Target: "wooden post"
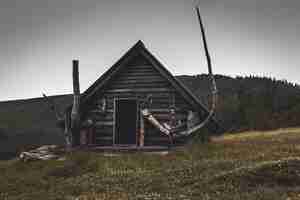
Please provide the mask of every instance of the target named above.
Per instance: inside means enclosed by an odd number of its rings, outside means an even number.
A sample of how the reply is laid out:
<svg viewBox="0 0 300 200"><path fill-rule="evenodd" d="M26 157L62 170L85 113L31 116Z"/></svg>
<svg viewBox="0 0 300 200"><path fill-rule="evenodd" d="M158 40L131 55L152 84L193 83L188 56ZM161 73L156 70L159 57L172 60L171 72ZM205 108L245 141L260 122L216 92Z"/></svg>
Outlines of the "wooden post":
<svg viewBox="0 0 300 200"><path fill-rule="evenodd" d="M144 118L142 114L140 114L140 127L139 142L139 146L142 147L144 146L144 137L145 131Z"/></svg>
<svg viewBox="0 0 300 200"><path fill-rule="evenodd" d="M77 60L73 60L73 104L71 114L71 127L73 139L72 144L73 145L79 144L80 124L80 95L79 76L79 69L78 71L79 61Z"/></svg>

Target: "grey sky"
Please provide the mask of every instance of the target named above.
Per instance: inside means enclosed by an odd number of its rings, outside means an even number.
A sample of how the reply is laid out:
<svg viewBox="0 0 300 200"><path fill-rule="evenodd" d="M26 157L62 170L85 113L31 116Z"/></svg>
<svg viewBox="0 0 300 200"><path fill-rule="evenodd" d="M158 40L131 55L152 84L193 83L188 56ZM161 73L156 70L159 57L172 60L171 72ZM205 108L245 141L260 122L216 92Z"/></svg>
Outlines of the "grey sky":
<svg viewBox="0 0 300 200"><path fill-rule="evenodd" d="M198 25L193 6L193 0L43 0L0 0L0 9L0 100L4 100L37 97L43 92L50 95L57 94L71 93L72 89L71 70L72 59L80 59L80 74L81 90L84 91L91 84L136 42L140 39L144 41L147 48L174 74L198 74L207 72L205 59ZM300 43L297 36L300 35L300 0L200 0L201 12L206 29L209 48L212 55L214 72L219 74L232 75L263 75L300 83L299 69L300 61L298 54L300 50Z"/></svg>

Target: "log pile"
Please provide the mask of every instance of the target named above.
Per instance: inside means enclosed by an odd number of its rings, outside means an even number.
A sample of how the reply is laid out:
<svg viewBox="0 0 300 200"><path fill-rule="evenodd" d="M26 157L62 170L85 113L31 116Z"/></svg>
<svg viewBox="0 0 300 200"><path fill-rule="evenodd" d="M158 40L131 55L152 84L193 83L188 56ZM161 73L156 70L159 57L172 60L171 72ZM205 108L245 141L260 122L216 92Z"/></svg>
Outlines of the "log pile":
<svg viewBox="0 0 300 200"><path fill-rule="evenodd" d="M37 160L45 160L58 159L62 156L65 151L62 148L55 145L45 145L36 149L28 151L21 152L19 156L19 159L25 162Z"/></svg>

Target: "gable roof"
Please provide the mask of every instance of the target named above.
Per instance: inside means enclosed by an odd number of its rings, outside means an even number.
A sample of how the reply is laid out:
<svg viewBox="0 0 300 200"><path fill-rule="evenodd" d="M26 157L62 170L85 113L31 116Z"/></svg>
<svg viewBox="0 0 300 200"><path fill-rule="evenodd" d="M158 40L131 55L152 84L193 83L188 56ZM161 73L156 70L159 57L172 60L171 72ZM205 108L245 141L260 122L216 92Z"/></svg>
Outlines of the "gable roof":
<svg viewBox="0 0 300 200"><path fill-rule="evenodd" d="M143 42L139 40L135 45L131 48L111 67L86 90L82 95L81 100L82 104L83 104L98 91L104 87L108 81L112 79L116 73L118 73L123 66L126 65L129 60L139 53L145 57L149 62L176 90L176 91L180 93L184 99L192 105L195 110L201 110L208 113L208 111L206 108L192 92L178 80L158 61L150 52L145 46Z"/></svg>
<svg viewBox="0 0 300 200"><path fill-rule="evenodd" d="M135 56L139 54L143 56L175 89L192 107L196 111L200 112L205 115L208 115L209 111L191 91L182 83L167 70L153 55L145 46L143 42L140 39L136 44L127 51L120 59L101 76L81 95L81 99L80 104L83 105L95 94L100 90L104 88L109 81ZM216 127L220 128L219 124L217 123L215 119L210 120L214 125Z"/></svg>

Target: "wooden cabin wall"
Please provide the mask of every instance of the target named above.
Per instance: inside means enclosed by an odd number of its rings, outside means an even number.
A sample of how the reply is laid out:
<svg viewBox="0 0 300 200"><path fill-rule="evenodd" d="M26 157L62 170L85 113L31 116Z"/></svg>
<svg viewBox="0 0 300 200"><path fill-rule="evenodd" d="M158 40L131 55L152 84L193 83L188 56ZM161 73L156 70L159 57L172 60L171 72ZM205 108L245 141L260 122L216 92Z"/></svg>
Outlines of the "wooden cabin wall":
<svg viewBox="0 0 300 200"><path fill-rule="evenodd" d="M190 105L178 94L174 90L174 89L166 79L149 63L140 56L138 56L126 66L124 66L118 74L106 85L105 89L101 91L92 98L93 99L90 103L90 107L86 118L92 119L95 123L96 144L101 145L113 145L114 117L114 99L123 98L130 98L145 99L148 95L152 95L152 102L150 110L157 119L161 122L168 122L169 118L169 109L173 102L173 100L177 109L176 114L176 118L182 120L183 124L187 120L188 110L192 109ZM165 136L150 124L146 121L145 128L145 145L168 145L168 137ZM99 108L103 98L106 98L106 112L102 113Z"/></svg>

